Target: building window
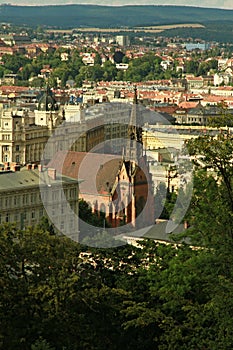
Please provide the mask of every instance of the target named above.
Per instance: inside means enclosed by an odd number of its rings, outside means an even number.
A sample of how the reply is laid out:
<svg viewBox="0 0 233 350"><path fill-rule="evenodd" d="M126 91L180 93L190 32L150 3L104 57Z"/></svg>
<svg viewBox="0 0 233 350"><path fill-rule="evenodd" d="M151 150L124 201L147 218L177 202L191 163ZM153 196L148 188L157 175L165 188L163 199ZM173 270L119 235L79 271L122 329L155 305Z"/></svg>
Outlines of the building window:
<svg viewBox="0 0 233 350"><path fill-rule="evenodd" d="M69 226L70 230L74 228L74 222L71 218L70 225Z"/></svg>
<svg viewBox="0 0 233 350"><path fill-rule="evenodd" d="M35 202L34 201L34 193L31 193L31 203Z"/></svg>
<svg viewBox="0 0 233 350"><path fill-rule="evenodd" d="M20 146L18 145L16 145L16 151L19 151L20 150Z"/></svg>

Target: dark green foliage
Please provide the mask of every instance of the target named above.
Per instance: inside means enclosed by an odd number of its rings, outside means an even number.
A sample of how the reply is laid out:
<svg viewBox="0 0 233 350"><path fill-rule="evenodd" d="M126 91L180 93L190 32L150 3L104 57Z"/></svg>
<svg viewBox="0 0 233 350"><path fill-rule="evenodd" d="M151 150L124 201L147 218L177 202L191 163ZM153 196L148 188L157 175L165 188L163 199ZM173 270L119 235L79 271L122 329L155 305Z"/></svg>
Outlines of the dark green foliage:
<svg viewBox="0 0 233 350"><path fill-rule="evenodd" d="M232 19L229 20L225 19L217 21L217 20L212 19L210 22L207 16L206 19L200 20L198 23L204 24L204 28L177 28L166 30L159 34L164 37L170 37L168 38L178 37L187 38L187 40L192 39L198 38L198 39L210 42L210 41L224 43L232 43L232 35L233 23ZM224 27L223 25L224 22Z"/></svg>
<svg viewBox="0 0 233 350"><path fill-rule="evenodd" d="M155 217L157 218L164 219L168 220L170 217L177 199L177 193L175 192L170 192L167 188L165 184L166 183L160 183L157 190L155 197Z"/></svg>
<svg viewBox="0 0 233 350"><path fill-rule="evenodd" d="M61 80L61 86L65 88L67 80L71 79L76 80L80 78L82 83L82 80L92 78L93 80L97 80L102 78L104 72L99 73L98 69L98 65L95 67L84 67L84 65L78 51L74 49L70 55L68 61L62 61L60 55L62 51L61 49L57 49L57 50L53 52L45 53L41 52L36 58L32 59L27 58L24 56L19 54L11 55L6 54L2 56L2 60L4 64L1 68L0 72L0 76L4 76L5 73L14 73L18 75L19 80L18 85L28 86L28 79L32 77L36 77L31 83L31 85L37 87L37 86L41 87L44 86L45 79L37 77L41 70L44 66L48 66L53 69L49 78L49 82L51 86L57 86L57 78ZM88 68L92 69L94 73L89 75L82 74L82 70L88 70Z"/></svg>
<svg viewBox="0 0 233 350"><path fill-rule="evenodd" d="M98 65L96 64L101 65L102 64L102 60L100 55L97 51L95 54L94 65Z"/></svg>
<svg viewBox="0 0 233 350"><path fill-rule="evenodd" d="M22 232L8 226L1 228L0 238L1 248L0 264L1 270L0 338L2 348L12 350L16 348L20 350L47 349L69 350L92 349L105 350L132 349L203 349L231 348L233 331L231 319L232 307L232 255L225 254L224 258L210 250L193 250L185 245L176 248L171 245L157 244L150 240L141 242L142 248L127 246L111 249L88 249L63 237L56 237L38 229L29 229Z"/></svg>
<svg viewBox="0 0 233 350"><path fill-rule="evenodd" d="M119 51L116 51L113 56L114 62L117 63L122 63L122 61L124 57L125 56L123 52Z"/></svg>
<svg viewBox="0 0 233 350"><path fill-rule="evenodd" d="M8 55L10 54L4 54L2 57L2 61L4 64L4 69L5 69L15 74L18 73L19 69L23 67L30 62L30 59L29 59L24 56L20 54Z"/></svg>
<svg viewBox="0 0 233 350"><path fill-rule="evenodd" d="M167 78L166 75L167 73L163 71L163 70L160 64L162 60L160 57L156 56L152 53L148 53L143 56L143 57L130 60L128 68L124 74L124 80L126 80L134 82L150 80ZM168 76L171 77L173 73L171 71ZM174 75L176 74L174 71Z"/></svg>
<svg viewBox="0 0 233 350"><path fill-rule="evenodd" d="M221 102L216 106L218 106L220 115L216 117L212 117L208 118L207 122L208 126L220 128L225 126L232 127L233 125L233 117L232 113L229 112L227 104L225 102Z"/></svg>
<svg viewBox="0 0 233 350"><path fill-rule="evenodd" d="M31 350L54 350L54 348L51 348L49 344L48 344L46 340L45 340L40 337L31 347Z"/></svg>
<svg viewBox="0 0 233 350"><path fill-rule="evenodd" d="M194 180L194 194L191 206L190 215L190 221L195 223L194 232L194 239L198 241L202 244L213 246L217 245L218 249L225 248L225 243L232 241L233 235L232 227L233 211L233 186L232 182L233 174L232 158L233 148L233 139L231 134L219 134L216 138L209 136L200 137L189 142L187 147L190 155L197 156L195 162L197 168Z"/></svg>
<svg viewBox="0 0 233 350"><path fill-rule="evenodd" d="M82 199L80 200L79 201L79 218L83 221L89 224L94 226L103 227L103 221L105 217L104 213L99 213L101 214L95 213L93 213L92 210L87 202ZM107 226L107 223L106 224Z"/></svg>

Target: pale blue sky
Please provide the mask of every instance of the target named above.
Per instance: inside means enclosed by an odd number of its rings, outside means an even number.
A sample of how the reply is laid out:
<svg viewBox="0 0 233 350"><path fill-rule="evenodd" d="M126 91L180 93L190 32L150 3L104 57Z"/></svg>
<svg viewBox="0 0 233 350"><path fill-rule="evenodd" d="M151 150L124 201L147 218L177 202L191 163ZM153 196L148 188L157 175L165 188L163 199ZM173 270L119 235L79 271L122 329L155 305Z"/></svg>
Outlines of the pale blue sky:
<svg viewBox="0 0 233 350"><path fill-rule="evenodd" d="M218 8L233 9L233 0L189 0L188 3L184 0L140 0L142 1L136 0L109 0L111 1L105 0L38 0L0 0L0 4L5 3L10 3L16 5L49 5L80 4L85 4L108 5L114 6L127 5L145 5L143 4L152 5L177 5L192 6L201 7Z"/></svg>

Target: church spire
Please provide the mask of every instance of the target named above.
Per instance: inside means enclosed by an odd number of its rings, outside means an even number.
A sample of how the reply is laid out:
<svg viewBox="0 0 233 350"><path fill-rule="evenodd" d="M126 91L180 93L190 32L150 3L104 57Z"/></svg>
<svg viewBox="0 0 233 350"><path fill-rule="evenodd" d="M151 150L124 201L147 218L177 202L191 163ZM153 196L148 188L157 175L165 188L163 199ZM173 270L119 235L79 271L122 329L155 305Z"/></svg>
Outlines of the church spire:
<svg viewBox="0 0 233 350"><path fill-rule="evenodd" d="M135 84L134 89L134 95L133 104L138 104L137 93L137 88Z"/></svg>
<svg viewBox="0 0 233 350"><path fill-rule="evenodd" d="M134 90L134 95L133 102L128 129L128 137L126 151L126 159L138 163L139 158L142 157L142 124L143 126L142 114L139 109L137 94L137 89L135 85Z"/></svg>

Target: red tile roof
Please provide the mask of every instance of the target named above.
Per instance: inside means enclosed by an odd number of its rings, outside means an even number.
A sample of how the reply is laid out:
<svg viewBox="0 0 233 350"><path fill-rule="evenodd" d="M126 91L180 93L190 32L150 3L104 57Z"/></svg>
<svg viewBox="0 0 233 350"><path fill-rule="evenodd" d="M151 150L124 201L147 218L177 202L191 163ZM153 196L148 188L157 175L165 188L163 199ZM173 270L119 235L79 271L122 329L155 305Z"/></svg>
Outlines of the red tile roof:
<svg viewBox="0 0 233 350"><path fill-rule="evenodd" d="M58 172L62 174L76 179L83 180L80 184L80 193L103 194L107 193L109 188L113 188L118 171L122 164L122 158L119 156L108 154L88 153L84 152L64 151L59 151L48 164L47 167L51 168L55 168Z"/></svg>

